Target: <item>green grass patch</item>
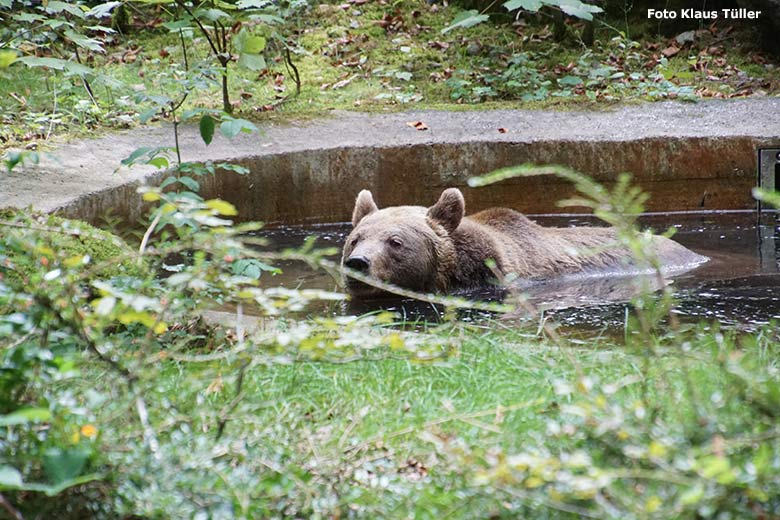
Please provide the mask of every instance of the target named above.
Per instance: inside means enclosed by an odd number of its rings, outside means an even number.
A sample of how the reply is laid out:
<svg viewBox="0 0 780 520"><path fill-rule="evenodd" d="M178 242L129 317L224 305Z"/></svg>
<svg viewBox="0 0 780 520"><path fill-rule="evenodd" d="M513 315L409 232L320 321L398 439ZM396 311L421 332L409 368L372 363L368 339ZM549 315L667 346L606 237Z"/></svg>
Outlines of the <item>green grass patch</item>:
<svg viewBox="0 0 780 520"><path fill-rule="evenodd" d="M150 416L161 445L164 474L150 475L141 431L109 403L124 400L118 388L95 419L106 446L138 446L127 453L111 453L119 495L125 498L122 512L151 516L215 511L228 507L236 517L273 516L282 511L304 517L348 514L363 517L465 518L528 515L543 518L568 517L571 513L605 515L600 497L609 496L609 511L630 517L675 515L693 519L699 510L714 512L748 507L749 502L715 503L713 497L753 489L756 496L776 485L776 476L749 483L753 452L739 443L777 434L771 420L747 404L762 393L739 385L739 368L754 367L758 387L778 360L771 333L755 342L730 335L718 345L711 332L692 333L688 342L657 343L657 352L642 352L604 341L596 347L558 347L520 331L476 330L457 326L432 333L460 345L456 355L428 364L394 356L342 364L314 361L253 366L244 376L238 402L235 376L223 361L202 363L164 362L144 390L148 402L166 402ZM708 467L710 450L725 450L728 469ZM141 482L156 483L151 495L139 495ZM768 508L778 506L770 494L757 502ZM189 497L211 495L208 505ZM110 374L98 372L93 377L100 381ZM565 480L577 474L577 485Z"/></svg>

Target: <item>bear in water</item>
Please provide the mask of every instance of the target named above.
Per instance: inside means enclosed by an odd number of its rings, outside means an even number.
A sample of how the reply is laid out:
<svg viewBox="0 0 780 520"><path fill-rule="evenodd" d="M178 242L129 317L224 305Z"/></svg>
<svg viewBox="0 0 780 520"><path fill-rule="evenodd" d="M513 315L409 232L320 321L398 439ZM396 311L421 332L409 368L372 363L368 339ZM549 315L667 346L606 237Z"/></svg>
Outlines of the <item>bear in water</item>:
<svg viewBox="0 0 780 520"><path fill-rule="evenodd" d="M483 288L495 283L496 271L504 276L513 275L522 281L545 280L564 275L625 275L637 269L631 265L631 254L626 248L617 244L615 229L602 227L582 227L560 228L540 226L518 212L505 208L491 208L466 217L464 197L457 188L445 189L436 203L429 208L418 206L401 206L378 209L369 190L362 190L357 197L352 217L353 230L347 238L343 250L342 265L366 274L381 281L419 292L454 292ZM663 271L676 274L691 269L709 260L665 237L653 235L652 240ZM345 280L347 292L357 297L369 297L381 294L380 290L347 276ZM496 263L494 267L488 266L488 259Z"/></svg>

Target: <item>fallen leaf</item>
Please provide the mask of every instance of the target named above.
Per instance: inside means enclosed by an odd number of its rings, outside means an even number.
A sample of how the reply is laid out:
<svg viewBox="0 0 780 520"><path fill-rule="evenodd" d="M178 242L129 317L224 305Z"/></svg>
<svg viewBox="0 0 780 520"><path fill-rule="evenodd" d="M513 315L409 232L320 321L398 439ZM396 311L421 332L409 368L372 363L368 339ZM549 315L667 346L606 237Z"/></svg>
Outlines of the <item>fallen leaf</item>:
<svg viewBox="0 0 780 520"><path fill-rule="evenodd" d="M355 76L352 76L348 78L337 82L332 85L331 88L333 90L337 89L342 88L351 83Z"/></svg>
<svg viewBox="0 0 780 520"><path fill-rule="evenodd" d="M429 46L434 49L441 50L445 50L449 48L449 43L441 41L431 41L430 43L429 41Z"/></svg>
<svg viewBox="0 0 780 520"><path fill-rule="evenodd" d="M419 131L423 131L428 130L428 126L423 122L421 121L417 121L415 122L407 122L406 124L411 127L414 128Z"/></svg>
<svg viewBox="0 0 780 520"><path fill-rule="evenodd" d="M680 52L681 49L677 46L671 45L660 52L664 55L664 56L668 58L672 57L676 55Z"/></svg>

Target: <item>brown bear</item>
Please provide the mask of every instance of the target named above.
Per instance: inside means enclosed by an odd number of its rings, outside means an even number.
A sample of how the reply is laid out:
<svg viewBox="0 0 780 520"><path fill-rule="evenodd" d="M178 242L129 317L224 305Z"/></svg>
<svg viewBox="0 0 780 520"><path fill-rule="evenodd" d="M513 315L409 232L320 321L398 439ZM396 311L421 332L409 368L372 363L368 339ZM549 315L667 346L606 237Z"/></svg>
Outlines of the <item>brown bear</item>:
<svg viewBox="0 0 780 520"><path fill-rule="evenodd" d="M523 281L544 280L563 275L579 274L584 275L625 274L637 269L630 262L631 255L626 248L617 245L615 229L605 227L581 227L559 228L540 226L518 212L505 208L493 208L465 217L465 203L462 193L456 188L445 189L436 203L429 208L418 206L399 206L379 210L369 190L361 191L356 200L352 218L353 229L347 238L343 250L342 265L366 274L381 281L419 292L451 292L477 289L495 283L496 271L504 276L512 275ZM680 273L709 260L665 237L653 235L652 240L664 271ZM353 278L345 277L346 290L355 297L368 297L380 294L379 290ZM494 267L488 265L488 259L496 263Z"/></svg>

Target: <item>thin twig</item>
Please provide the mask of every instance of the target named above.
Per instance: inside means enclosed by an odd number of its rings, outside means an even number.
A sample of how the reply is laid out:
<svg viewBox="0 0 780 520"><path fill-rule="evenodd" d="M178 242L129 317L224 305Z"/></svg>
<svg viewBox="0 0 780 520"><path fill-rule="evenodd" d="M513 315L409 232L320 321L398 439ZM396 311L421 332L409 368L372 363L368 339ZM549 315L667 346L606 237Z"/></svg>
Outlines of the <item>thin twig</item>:
<svg viewBox="0 0 780 520"><path fill-rule="evenodd" d="M48 140L50 136L53 129L55 118L56 120L57 102L57 98L56 85L55 83L54 94L54 100L53 105L52 116L49 121L49 125L45 139Z"/></svg>
<svg viewBox="0 0 780 520"><path fill-rule="evenodd" d="M140 264L142 261L141 257L142 257L144 253L149 239L155 228L161 219L162 211L158 211L158 212L144 234L139 248L139 256L138 263Z"/></svg>
<svg viewBox="0 0 780 520"><path fill-rule="evenodd" d="M300 75L297 68L291 58L290 48L285 45L285 60L287 65L292 69L296 86L296 95L300 95L301 85Z"/></svg>
<svg viewBox="0 0 780 520"><path fill-rule="evenodd" d="M14 520L24 520L23 515L11 504L7 500L0 492L0 506L8 512Z"/></svg>
<svg viewBox="0 0 780 520"><path fill-rule="evenodd" d="M184 39L183 33L183 29L181 27L179 30L180 39L182 47L183 56L185 68L185 71L189 71L188 57L187 52L187 48Z"/></svg>
<svg viewBox="0 0 780 520"><path fill-rule="evenodd" d="M7 350L12 349L20 345L25 342L29 339L39 331L35 329L31 331L7 345L3 345L1 348Z"/></svg>
<svg viewBox="0 0 780 520"><path fill-rule="evenodd" d="M93 94L91 86L89 82L83 74L80 77L89 96L96 108L100 108ZM82 62L78 50L78 46L74 44L75 55L78 63L82 65Z"/></svg>
<svg viewBox="0 0 780 520"><path fill-rule="evenodd" d="M202 33L205 37L216 57L220 58L219 57L220 52L218 51L211 38L208 31L202 24L199 19L195 16L183 0L175 0L177 5L183 8L191 17L196 23L199 27Z"/></svg>

